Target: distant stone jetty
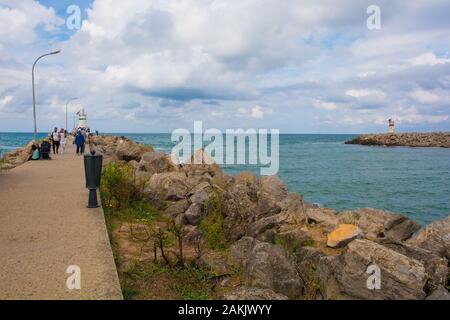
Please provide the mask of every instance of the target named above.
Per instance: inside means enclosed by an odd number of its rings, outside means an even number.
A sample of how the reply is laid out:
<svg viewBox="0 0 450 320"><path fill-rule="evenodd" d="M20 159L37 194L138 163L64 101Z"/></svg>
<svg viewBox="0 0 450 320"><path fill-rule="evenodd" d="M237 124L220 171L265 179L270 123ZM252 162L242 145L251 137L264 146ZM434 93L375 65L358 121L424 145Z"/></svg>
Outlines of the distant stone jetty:
<svg viewBox="0 0 450 320"><path fill-rule="evenodd" d="M414 132L410 133L397 133L375 134L368 134L362 135L344 143L349 144L372 145L375 146L398 146L421 147L435 147L450 148L450 132L441 132L419 133Z"/></svg>

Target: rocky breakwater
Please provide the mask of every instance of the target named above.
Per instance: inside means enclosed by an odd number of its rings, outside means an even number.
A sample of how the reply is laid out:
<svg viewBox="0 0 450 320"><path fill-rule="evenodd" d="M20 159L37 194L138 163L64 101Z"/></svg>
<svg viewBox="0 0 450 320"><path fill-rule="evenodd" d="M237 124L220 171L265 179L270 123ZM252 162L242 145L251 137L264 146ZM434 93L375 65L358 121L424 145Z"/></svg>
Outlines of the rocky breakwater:
<svg viewBox="0 0 450 320"><path fill-rule="evenodd" d="M32 148L33 142L31 141L26 146L17 149L12 152L9 152L4 154L2 159L0 159L0 169L4 169L4 170L13 168L20 165L24 163L28 160L32 153Z"/></svg>
<svg viewBox="0 0 450 320"><path fill-rule="evenodd" d="M432 223L424 228L403 215L369 208L340 212L306 203L300 194L289 192L285 184L276 176L256 177L249 173L242 173L235 176L226 175L216 164L189 164L179 165L172 163L169 156L124 138L108 137L93 137L92 142L97 150L105 154L107 161L125 162L132 166L137 177L148 180L145 199L161 210L163 215L173 217L177 223L184 226L186 243L201 242L206 238L202 227L211 214L219 214L217 227L221 228L227 248L227 255L205 254L203 261L225 278L229 267L242 269L242 282L224 291L224 299L426 299L449 299L450 218ZM379 277L379 287L370 286L372 276ZM379 274L371 274L371 268L379 269ZM207 157L201 150L196 153Z"/></svg>
<svg viewBox="0 0 450 320"><path fill-rule="evenodd" d="M450 148L450 132L449 132L414 133L397 133L375 134L369 134L361 135L349 141L345 142L347 144L374 145L375 146L398 146L421 147L437 147Z"/></svg>

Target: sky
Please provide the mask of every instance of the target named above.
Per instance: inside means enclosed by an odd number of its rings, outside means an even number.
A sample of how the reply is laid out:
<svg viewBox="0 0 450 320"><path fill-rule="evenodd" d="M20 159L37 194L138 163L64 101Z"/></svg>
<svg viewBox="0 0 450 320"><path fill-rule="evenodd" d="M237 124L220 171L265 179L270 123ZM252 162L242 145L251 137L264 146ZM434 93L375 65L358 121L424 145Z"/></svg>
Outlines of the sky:
<svg viewBox="0 0 450 320"><path fill-rule="evenodd" d="M450 131L450 2L446 0L387 1L377 0L220 0L95 0L91 1L59 0L0 0L0 132L29 132L33 131L31 76L31 67L35 59L42 54L59 49L62 53L42 58L36 65L36 102L38 131L49 131L54 126L65 127L67 99L78 98L68 104L68 123L72 126L75 112L82 108L86 109L89 126L102 132L170 132L178 128L193 129L193 122L202 120L204 129L251 128L279 129L283 133L359 133L387 131L387 118L394 117L399 131ZM380 29L368 28L367 21L373 14L366 9L375 4L380 10ZM73 28L73 10L74 5L80 9L80 28Z"/></svg>

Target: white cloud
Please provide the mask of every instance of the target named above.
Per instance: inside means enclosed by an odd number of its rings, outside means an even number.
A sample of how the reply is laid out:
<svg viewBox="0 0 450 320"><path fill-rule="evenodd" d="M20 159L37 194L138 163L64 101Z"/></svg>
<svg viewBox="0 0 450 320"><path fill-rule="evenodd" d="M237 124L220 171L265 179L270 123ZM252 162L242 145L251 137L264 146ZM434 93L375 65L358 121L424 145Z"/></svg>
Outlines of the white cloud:
<svg viewBox="0 0 450 320"><path fill-rule="evenodd" d="M264 118L265 115L273 113L272 112L272 110L268 108L264 108L258 105L255 105L251 110L251 117L256 119L260 119Z"/></svg>
<svg viewBox="0 0 450 320"><path fill-rule="evenodd" d="M386 97L385 93L379 90L363 89L351 89L346 91L346 95L357 98L362 98L370 96L371 97L378 98L376 99L382 100Z"/></svg>
<svg viewBox="0 0 450 320"><path fill-rule="evenodd" d="M440 64L450 63L450 59L446 58L438 58L435 54L431 52L428 52L407 60L411 65L418 66L426 66L424 65L432 66Z"/></svg>
<svg viewBox="0 0 450 320"><path fill-rule="evenodd" d="M409 96L418 102L426 104L432 103L436 103L440 101L440 97L439 95L432 92L419 89L414 91L409 94Z"/></svg>
<svg viewBox="0 0 450 320"><path fill-rule="evenodd" d="M0 110L4 109L13 99L14 98L10 95L7 95L1 98L0 99Z"/></svg>
<svg viewBox="0 0 450 320"><path fill-rule="evenodd" d="M314 106L315 107L319 109L328 110L328 111L335 110L337 107L336 103L330 102L326 102L318 100L314 100L313 104Z"/></svg>
<svg viewBox="0 0 450 320"><path fill-rule="evenodd" d="M36 27L42 26L47 31L55 31L56 28L64 23L64 20L56 16L55 11L51 8L46 8L38 3L37 1L15 0L0 0L0 43L19 44L30 43L36 38Z"/></svg>

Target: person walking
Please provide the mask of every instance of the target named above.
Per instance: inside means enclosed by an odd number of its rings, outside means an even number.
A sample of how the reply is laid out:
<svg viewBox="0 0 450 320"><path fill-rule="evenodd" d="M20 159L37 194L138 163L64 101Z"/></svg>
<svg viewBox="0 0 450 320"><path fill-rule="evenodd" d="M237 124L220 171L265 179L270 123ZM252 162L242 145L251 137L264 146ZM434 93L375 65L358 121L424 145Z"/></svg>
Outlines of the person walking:
<svg viewBox="0 0 450 320"><path fill-rule="evenodd" d="M59 150L60 142L60 134L57 129L57 127L55 127L51 137L52 137L52 142L53 154L57 154Z"/></svg>
<svg viewBox="0 0 450 320"><path fill-rule="evenodd" d="M84 152L85 138L81 131L82 130L78 130L75 137L76 151L77 155L82 155Z"/></svg>
<svg viewBox="0 0 450 320"><path fill-rule="evenodd" d="M62 151L62 153L65 153L67 142L67 131L63 129L61 129L60 132L60 143Z"/></svg>

